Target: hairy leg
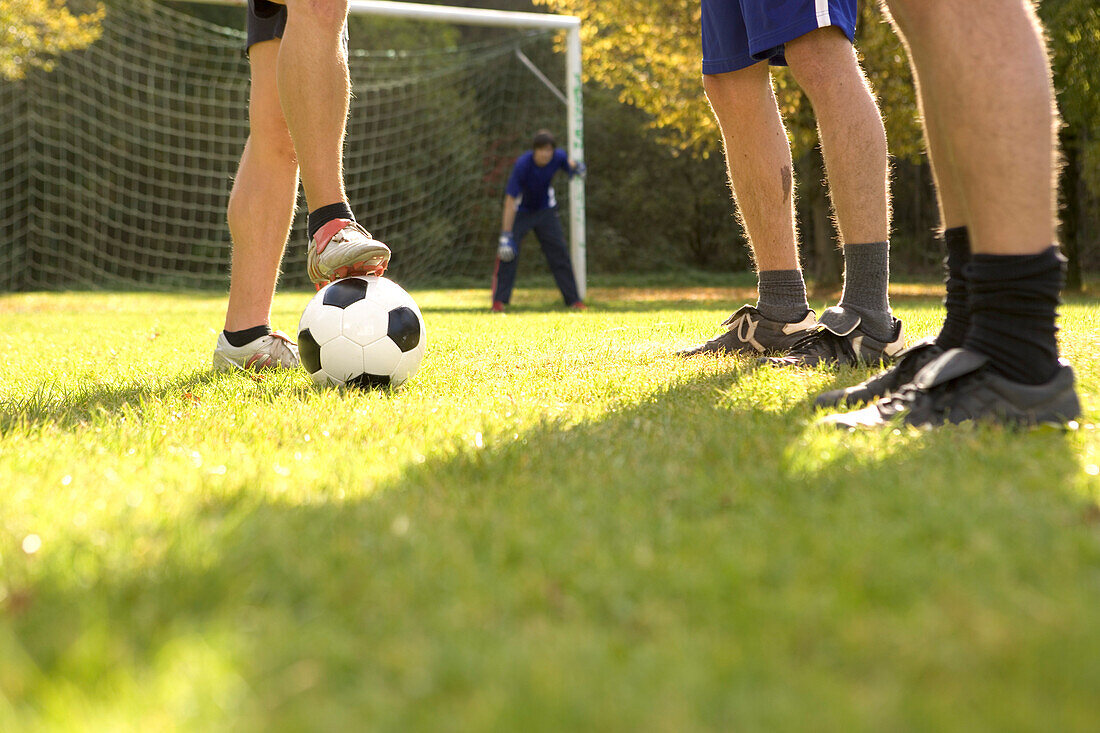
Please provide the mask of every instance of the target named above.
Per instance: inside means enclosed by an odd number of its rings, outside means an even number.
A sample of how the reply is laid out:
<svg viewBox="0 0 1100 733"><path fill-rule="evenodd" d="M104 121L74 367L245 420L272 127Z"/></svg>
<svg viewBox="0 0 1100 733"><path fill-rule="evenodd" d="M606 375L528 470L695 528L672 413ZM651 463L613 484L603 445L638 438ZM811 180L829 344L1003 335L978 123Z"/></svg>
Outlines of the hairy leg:
<svg viewBox="0 0 1100 733"><path fill-rule="evenodd" d="M815 110L833 205L842 242L846 244L887 241L889 220L887 144L884 127L877 104L856 57L854 48L843 33L835 27L826 27L811 32L786 44L785 55L792 73L809 98Z"/></svg>
<svg viewBox="0 0 1100 733"><path fill-rule="evenodd" d="M298 158L308 208L311 212L323 206L345 201L342 159L350 92L350 83L346 56L342 40L347 11L347 0L287 0L288 21L279 52L277 71L279 98Z"/></svg>
<svg viewBox="0 0 1100 733"><path fill-rule="evenodd" d="M1035 254L1047 249L1056 238L1054 177L1055 163L1053 93L1046 50L1030 6L1023 0L888 0L889 9L904 38L921 84L921 98L926 120L932 123L930 138L938 179L955 182L974 253L1011 255Z"/></svg>
<svg viewBox="0 0 1100 733"><path fill-rule="evenodd" d="M721 127L731 188L759 271L799 269L793 211L794 187L790 147L771 85L767 64L763 62L734 72L704 76L704 86L708 99Z"/></svg>
<svg viewBox="0 0 1100 733"><path fill-rule="evenodd" d="M228 208L228 221L233 244L230 289L225 330L234 331L270 323L270 309L279 267L292 222L298 183L298 170L293 145L281 110L276 83L276 63L280 41L274 40L256 44L250 49L251 85L249 108L250 132L233 185Z"/></svg>

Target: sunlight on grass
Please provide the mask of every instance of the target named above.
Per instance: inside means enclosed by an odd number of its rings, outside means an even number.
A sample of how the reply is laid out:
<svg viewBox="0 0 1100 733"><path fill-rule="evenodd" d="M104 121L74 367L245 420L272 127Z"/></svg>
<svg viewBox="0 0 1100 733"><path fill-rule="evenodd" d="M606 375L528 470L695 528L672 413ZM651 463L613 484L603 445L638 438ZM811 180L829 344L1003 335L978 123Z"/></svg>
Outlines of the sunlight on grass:
<svg viewBox="0 0 1100 733"><path fill-rule="evenodd" d="M863 379L872 372L759 368L750 358L677 358L674 349L706 338L750 293L743 288L616 287L593 288L587 314L567 312L549 290L520 290L507 316L489 315L485 291L414 291L426 319L428 349L419 374L397 392L317 390L305 374L213 374L207 369L225 300L205 294L23 294L0 297L0 730L74 729L337 730L361 725L402 730L471 729L1097 729L1100 674L1100 586L1093 582L1100 566L1099 304L1078 298L1062 308L1062 351L1076 368L1085 415L1076 433L1020 432L991 427L849 433L815 427L814 394ZM893 303L912 340L934 334L943 314L935 288L899 286ZM283 293L276 298L273 326L292 333L309 293Z"/></svg>

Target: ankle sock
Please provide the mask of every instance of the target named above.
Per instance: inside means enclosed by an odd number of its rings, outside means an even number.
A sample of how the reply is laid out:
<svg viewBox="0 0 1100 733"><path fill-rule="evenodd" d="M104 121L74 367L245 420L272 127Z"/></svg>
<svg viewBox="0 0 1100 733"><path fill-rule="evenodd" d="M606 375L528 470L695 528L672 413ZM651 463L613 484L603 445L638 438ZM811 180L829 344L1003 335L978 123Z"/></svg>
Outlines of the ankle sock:
<svg viewBox="0 0 1100 733"><path fill-rule="evenodd" d="M845 244L843 248L844 264L844 282L842 294L838 305L859 314L863 330L875 338L888 341L893 334L893 320L888 297L889 271L889 246L887 241L866 243Z"/></svg>
<svg viewBox="0 0 1100 733"><path fill-rule="evenodd" d="M990 368L1001 376L1016 382L1035 385L1049 381L1057 370L1058 359L1056 313L1064 278L1066 258L1053 246L1036 255L1001 255L973 254L963 273L969 287L970 327L964 342L964 346L991 357Z"/></svg>
<svg viewBox="0 0 1100 733"><path fill-rule="evenodd" d="M247 329L236 331L223 330L226 340L233 346L239 348L261 337L272 334L272 330L269 325L264 324Z"/></svg>
<svg viewBox="0 0 1100 733"><path fill-rule="evenodd" d="M307 220L308 239L312 240L315 234L328 222L339 218L355 221L354 216L348 203L343 201L323 206L313 211L309 212Z"/></svg>
<svg viewBox="0 0 1100 733"><path fill-rule="evenodd" d="M786 270L758 271L758 301L756 307L764 317L772 320L790 323L800 321L809 310L804 279L801 270Z"/></svg>
<svg viewBox="0 0 1100 733"><path fill-rule="evenodd" d="M945 350L962 346L970 325L968 286L963 270L971 259L970 242L966 226L949 228L944 231L943 237L946 248L946 255L944 259L946 294L944 300L946 315L942 328L935 340L936 344Z"/></svg>

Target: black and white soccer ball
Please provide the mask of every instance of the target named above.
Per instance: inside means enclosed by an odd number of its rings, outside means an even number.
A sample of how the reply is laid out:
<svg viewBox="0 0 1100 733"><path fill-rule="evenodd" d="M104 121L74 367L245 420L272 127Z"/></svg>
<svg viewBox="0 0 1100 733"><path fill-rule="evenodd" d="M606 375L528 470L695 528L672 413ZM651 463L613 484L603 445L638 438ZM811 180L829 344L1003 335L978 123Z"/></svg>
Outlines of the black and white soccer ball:
<svg viewBox="0 0 1100 733"><path fill-rule="evenodd" d="M299 325L298 344L301 364L317 383L325 386L396 387L404 383L416 372L425 350L426 334L422 314L411 296L401 287L387 278L375 276L355 276L334 281L319 290L304 309Z"/></svg>

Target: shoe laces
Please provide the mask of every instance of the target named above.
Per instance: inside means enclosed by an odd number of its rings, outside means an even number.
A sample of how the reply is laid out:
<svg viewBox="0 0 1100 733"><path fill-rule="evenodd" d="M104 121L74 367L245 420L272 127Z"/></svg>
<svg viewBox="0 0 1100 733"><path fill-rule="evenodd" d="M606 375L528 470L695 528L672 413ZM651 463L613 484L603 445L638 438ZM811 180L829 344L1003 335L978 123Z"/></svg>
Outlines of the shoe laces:
<svg viewBox="0 0 1100 733"><path fill-rule="evenodd" d="M850 360L855 360L856 356L847 338L835 334L824 327L818 326L792 345L789 353L793 355L822 356L836 358L846 358Z"/></svg>
<svg viewBox="0 0 1100 733"><path fill-rule="evenodd" d="M362 225L354 221L347 226L338 231L333 237L331 242L337 242L339 243L346 242L348 238L345 233L346 233L348 229L353 229L364 235L369 239L374 240L373 236Z"/></svg>
<svg viewBox="0 0 1100 733"><path fill-rule="evenodd" d="M297 346L287 336L279 332L273 332L266 337L269 339L258 351L265 351L272 357L277 359L281 362L287 357L295 357L293 347Z"/></svg>

